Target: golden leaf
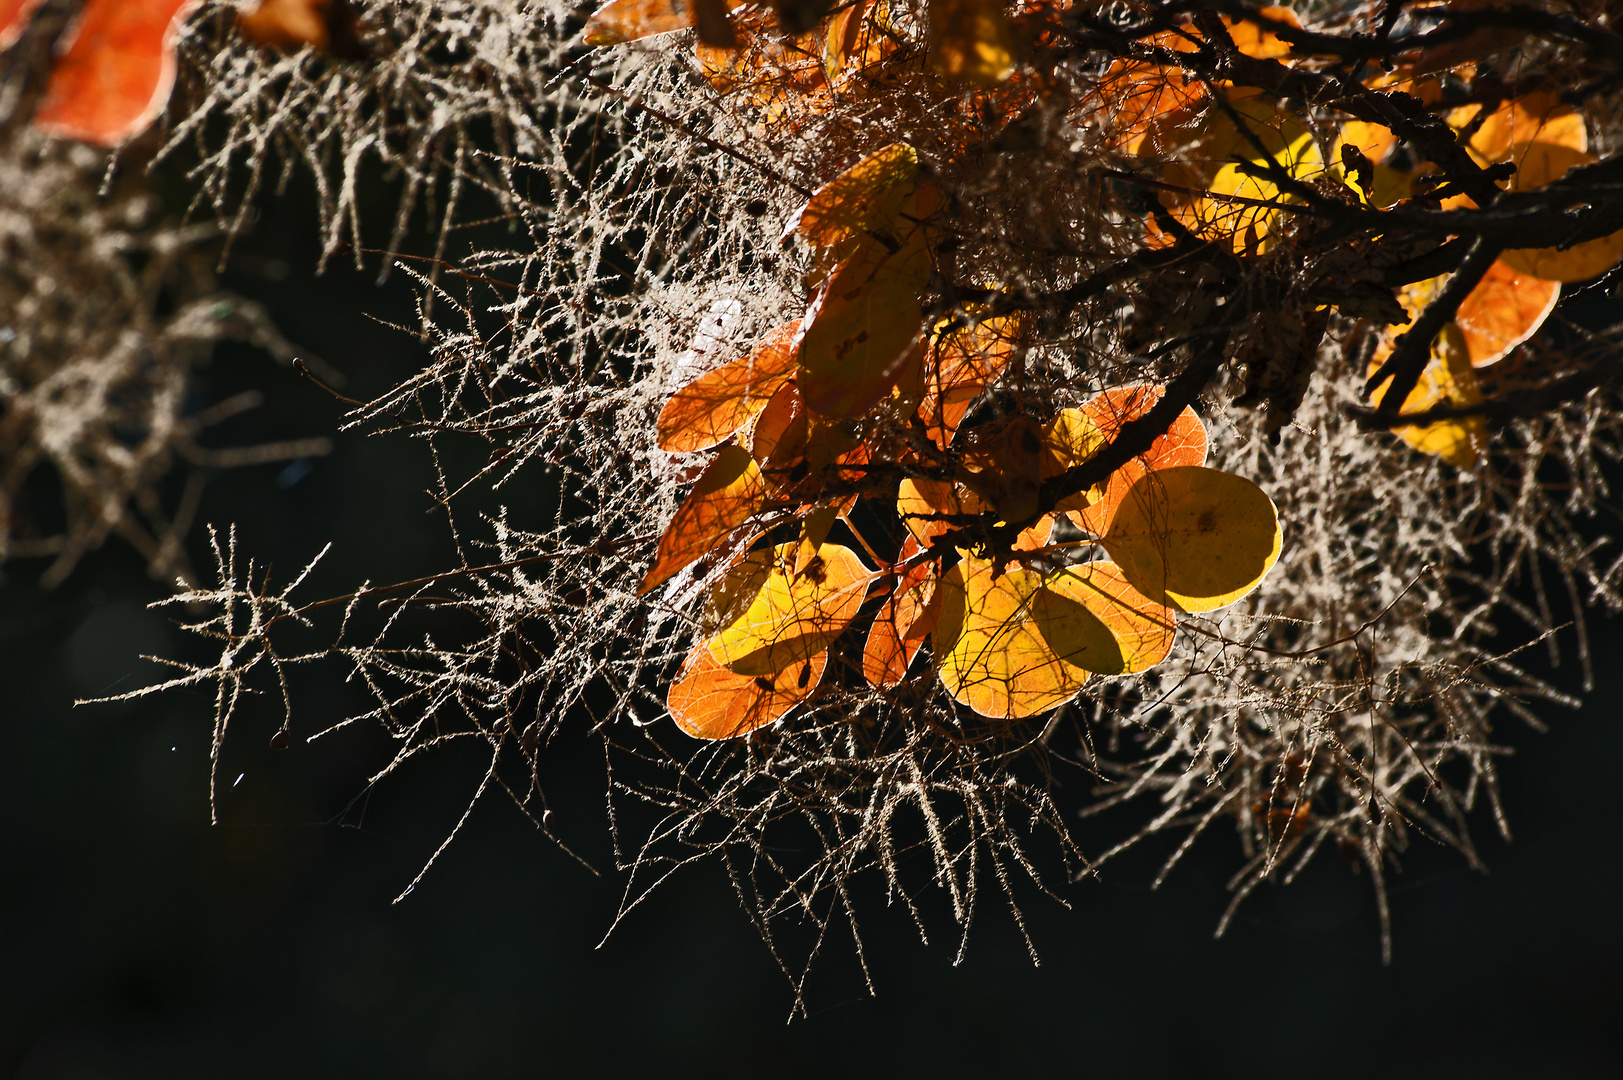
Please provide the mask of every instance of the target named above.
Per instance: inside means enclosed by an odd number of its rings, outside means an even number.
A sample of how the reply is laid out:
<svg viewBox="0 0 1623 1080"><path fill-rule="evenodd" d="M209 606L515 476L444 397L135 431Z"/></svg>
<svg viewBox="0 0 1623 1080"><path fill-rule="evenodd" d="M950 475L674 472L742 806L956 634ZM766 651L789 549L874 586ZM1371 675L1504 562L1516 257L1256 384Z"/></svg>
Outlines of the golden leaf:
<svg viewBox="0 0 1623 1080"><path fill-rule="evenodd" d="M713 602L721 628L709 640L709 650L724 667L743 675L768 675L820 653L847 628L861 606L873 575L854 552L842 545L825 543L799 574L792 571L797 545L785 544L751 553L729 571Z"/></svg>
<svg viewBox="0 0 1623 1080"><path fill-rule="evenodd" d="M1149 471L1132 486L1116 511L1102 542L1129 582L1149 599L1164 601L1190 612L1208 611L1231 604L1255 588L1277 560L1283 541L1274 503L1256 484L1235 474L1198 466L1176 466Z"/></svg>

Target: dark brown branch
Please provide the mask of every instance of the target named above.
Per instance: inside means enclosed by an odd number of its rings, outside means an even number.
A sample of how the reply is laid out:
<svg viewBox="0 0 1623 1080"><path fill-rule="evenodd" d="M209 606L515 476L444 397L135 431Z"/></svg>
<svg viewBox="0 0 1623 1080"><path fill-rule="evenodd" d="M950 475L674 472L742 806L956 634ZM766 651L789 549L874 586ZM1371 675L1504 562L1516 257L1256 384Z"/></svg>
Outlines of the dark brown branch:
<svg viewBox="0 0 1623 1080"><path fill-rule="evenodd" d="M1502 249L1482 238L1477 238L1459 268L1407 331L1398 337L1388 358L1365 384L1363 392L1366 397L1390 376L1392 381L1385 392L1378 412L1391 415L1398 413L1417 383L1430 357L1432 341L1448 322L1454 319L1460 305L1481 280Z"/></svg>

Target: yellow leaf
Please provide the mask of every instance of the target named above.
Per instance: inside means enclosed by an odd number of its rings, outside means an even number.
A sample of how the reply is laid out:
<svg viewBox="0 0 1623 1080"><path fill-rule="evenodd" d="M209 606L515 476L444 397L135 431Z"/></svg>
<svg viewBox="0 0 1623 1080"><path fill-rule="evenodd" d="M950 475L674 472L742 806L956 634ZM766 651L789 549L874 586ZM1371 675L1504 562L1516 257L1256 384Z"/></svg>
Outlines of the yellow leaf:
<svg viewBox="0 0 1623 1080"><path fill-rule="evenodd" d="M900 481L897 500L897 509L903 523L917 541L926 546L932 540L961 524L939 519L943 516L970 515L985 512L988 508L981 499L952 482L920 478L907 478Z"/></svg>
<svg viewBox="0 0 1623 1080"><path fill-rule="evenodd" d="M737 674L720 665L704 642L699 644L689 657L680 676L669 688L666 704L679 727L691 737L710 740L734 738L778 720L813 692L821 680L827 664L826 652L790 665L768 677Z"/></svg>
<svg viewBox="0 0 1623 1080"><path fill-rule="evenodd" d="M798 387L809 409L824 416L839 418L859 416L888 394L903 372L923 324L919 297L931 272L930 255L920 230L916 230L895 250L873 236L859 238L855 252L835 270L807 311L799 344Z"/></svg>
<svg viewBox="0 0 1623 1080"><path fill-rule="evenodd" d="M1013 40L999 0L931 0L929 10L934 38L930 61L931 69L947 76L985 85L995 85L1008 77L1013 69Z"/></svg>
<svg viewBox="0 0 1623 1080"><path fill-rule="evenodd" d="M867 156L819 188L804 207L791 227L809 244L819 247L834 247L853 235L874 230L892 231L905 198L918 171L918 155L912 146L901 142L891 144Z"/></svg>
<svg viewBox="0 0 1623 1080"><path fill-rule="evenodd" d="M690 452L710 448L730 438L767 404L796 369L793 342L800 323L794 321L776 330L760 348L746 357L735 359L681 387L665 404L657 421L658 447L668 452Z"/></svg>
<svg viewBox="0 0 1623 1080"><path fill-rule="evenodd" d="M1144 596L1127 581L1120 568L1113 562L1097 561L1069 567L1045 577L1032 603L1037 626L1055 652L1087 670L1107 675L1139 672L1161 663L1169 653L1175 636L1175 614L1171 609ZM1099 638L1096 623L1110 634L1111 647L1106 649Z"/></svg>
<svg viewBox="0 0 1623 1080"><path fill-rule="evenodd" d="M1057 414L1043 434L1044 456L1040 470L1041 479L1047 479L1061 474L1071 467L1089 459L1105 443L1105 436L1089 416L1080 409L1064 409ZM1079 511L1097 501L1102 493L1102 485L1096 485L1088 490L1066 498L1055 505L1055 509L1062 512Z"/></svg>
<svg viewBox="0 0 1623 1080"><path fill-rule="evenodd" d="M1402 412L1419 413L1441 404L1472 405L1482 400L1463 332L1456 324L1448 324L1433 342L1430 361L1403 405ZM1475 464L1488 435L1484 417L1476 416L1396 429L1395 433L1416 450L1437 457L1459 468L1468 468ZM1371 375L1384 363L1392 348L1393 340L1385 338L1375 351L1369 371ZM1372 399L1378 406L1384 398L1389 382L1372 393Z"/></svg>
<svg viewBox="0 0 1623 1080"><path fill-rule="evenodd" d="M1132 585L1150 599L1168 602L1188 612L1208 611L1231 604L1255 588L1277 560L1283 541L1274 503L1256 484L1235 474L1198 466L1178 466L1151 471L1136 481L1116 511L1102 543Z"/></svg>
<svg viewBox="0 0 1623 1080"><path fill-rule="evenodd" d="M639 586L639 594L645 593L709 552L763 507L767 492L765 481L751 456L739 447L728 445L702 473L659 542L655 563Z"/></svg>
<svg viewBox="0 0 1623 1080"><path fill-rule="evenodd" d="M720 664L741 675L768 675L824 651L849 625L863 602L872 575L853 551L840 545L826 543L798 575L791 572L797 545L785 544L751 553L729 572L713 605L720 609L721 628L709 641L710 650Z"/></svg>
<svg viewBox="0 0 1623 1080"><path fill-rule="evenodd" d="M1032 602L1043 581L1038 574L1012 563L994 579L992 563L967 555L941 578L941 610L933 638L941 682L953 697L981 715L999 719L1013 719L1041 713L1071 699L1085 684L1089 672L1069 661L1092 653L1104 657L1120 651L1108 629L1096 619L1091 628L1081 619L1067 624L1061 637L1067 653L1061 656L1043 635L1035 620Z"/></svg>
<svg viewBox="0 0 1623 1080"><path fill-rule="evenodd" d="M1323 172L1323 162L1311 132L1297 119L1255 98L1234 101L1230 107L1267 153L1265 157L1226 115L1218 123L1219 133L1211 138L1213 159L1241 158L1245 166L1231 160L1219 167L1207 186L1210 194L1174 211L1189 229L1206 238L1228 238L1237 254L1256 254L1267 250L1269 233L1277 230L1278 205L1300 202L1264 171L1270 161L1296 180L1309 182ZM1248 200L1240 203L1228 197Z"/></svg>

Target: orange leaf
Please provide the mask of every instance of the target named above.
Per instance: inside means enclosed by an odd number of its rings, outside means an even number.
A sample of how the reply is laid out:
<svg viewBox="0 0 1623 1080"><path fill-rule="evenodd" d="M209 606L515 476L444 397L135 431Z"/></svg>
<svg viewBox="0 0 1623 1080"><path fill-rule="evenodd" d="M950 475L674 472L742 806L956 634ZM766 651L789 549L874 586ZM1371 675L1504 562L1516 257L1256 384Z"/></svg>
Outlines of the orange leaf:
<svg viewBox="0 0 1623 1080"><path fill-rule="evenodd" d="M629 42L655 35L685 29L694 24L693 15L681 0L610 0L589 18L582 32L584 42L595 47Z"/></svg>
<svg viewBox="0 0 1623 1080"><path fill-rule="evenodd" d="M358 36L358 19L347 0L263 0L253 12L238 11L237 18L239 29L248 40L265 47L291 51L307 45L341 59L365 59L368 53Z"/></svg>
<svg viewBox="0 0 1623 1080"><path fill-rule="evenodd" d="M1223 15L1222 20L1229 30L1232 39L1240 52L1257 59L1276 59L1288 56L1293 47L1278 36L1273 30L1248 20L1237 20ZM1259 8L1258 14L1275 22L1284 23L1296 29L1301 29L1300 19L1291 8L1279 6Z"/></svg>
<svg viewBox="0 0 1623 1080"><path fill-rule="evenodd" d="M1502 260L1496 260L1473 291L1463 301L1456 315L1456 322L1463 333L1472 366L1480 368L1496 362L1534 334L1554 309L1560 294L1560 283L1522 274Z"/></svg>
<svg viewBox="0 0 1623 1080"><path fill-rule="evenodd" d="M864 649L863 670L865 678L874 686L891 686L900 682L927 635L934 629L940 610L940 595L936 581L937 560L929 559L914 563L905 570L891 595L874 618ZM901 562L918 554L922 548L912 536L905 540L897 561Z"/></svg>
<svg viewBox="0 0 1623 1080"><path fill-rule="evenodd" d="M727 446L701 475L659 542L656 559L639 586L639 594L645 593L709 552L762 508L766 500L767 488L758 468L748 453L736 446Z"/></svg>
<svg viewBox="0 0 1623 1080"><path fill-rule="evenodd" d="M1578 244L1567 249L1549 248L1508 250L1502 253L1501 260L1517 271L1536 277L1563 282L1584 281L1606 271L1623 258L1623 229L1615 233ZM1593 163L1597 159L1589 153L1561 145L1534 142L1518 149L1515 160L1519 170L1510 183L1511 190L1532 190L1559 179L1572 168Z"/></svg>
<svg viewBox="0 0 1623 1080"><path fill-rule="evenodd" d="M7 49L17 41L26 27L33 12L43 0L0 0L0 50Z"/></svg>
<svg viewBox="0 0 1623 1080"><path fill-rule="evenodd" d="M793 342L800 323L792 322L771 333L766 342L749 355L732 361L700 376L676 391L663 407L657 422L658 447L668 452L690 452L710 448L731 437L765 407L794 371L795 357Z"/></svg>
<svg viewBox="0 0 1623 1080"><path fill-rule="evenodd" d="M944 450L948 446L972 403L998 375L1014 356L1018 347L1019 321L1014 315L982 320L971 325L942 330L951 323L938 324L926 356L922 399L917 414L925 421L930 438Z"/></svg>
<svg viewBox="0 0 1623 1080"><path fill-rule="evenodd" d="M1095 535L1102 535L1107 531L1118 506L1135 483L1150 470L1170 467L1204 465L1209 441L1204 426L1192 409L1186 406L1167 431L1153 442L1148 452L1133 459L1113 473L1103 486L1103 491L1094 503L1072 516L1078 525ZM1125 423L1143 416L1163 395L1164 387L1149 385L1110 389L1089 400L1081 411L1098 429L1103 443L1113 440Z"/></svg>
<svg viewBox="0 0 1623 1080"><path fill-rule="evenodd" d="M748 676L729 671L717 661L705 643L700 643L691 653L678 680L669 687L667 705L681 730L698 739L716 740L736 737L777 721L815 690L825 671L828 656L825 651L768 676Z"/></svg>
<svg viewBox="0 0 1623 1080"><path fill-rule="evenodd" d="M809 244L816 247L834 247L853 235L873 230L891 230L918 171L918 156L913 146L898 142L871 153L815 191L785 233L796 232Z"/></svg>
<svg viewBox="0 0 1623 1080"><path fill-rule="evenodd" d="M919 228L895 251L873 236L861 236L852 255L838 266L809 308L798 345L800 366L797 381L808 407L823 416L841 418L860 416L887 394L903 372L923 323L919 295L929 278L932 263Z"/></svg>
<svg viewBox="0 0 1623 1080"><path fill-rule="evenodd" d="M116 145L144 130L163 112L177 72L174 48L180 19L198 0L88 0L66 38L66 49L56 58L33 124L49 134L107 146Z"/></svg>
<svg viewBox="0 0 1623 1080"><path fill-rule="evenodd" d="M1132 586L1151 599L1171 603L1188 612L1209 611L1233 603L1255 588L1276 562L1282 546L1282 534L1273 502L1256 484L1235 474L1197 466L1177 466L1148 472L1135 483L1121 503L1101 542Z"/></svg>

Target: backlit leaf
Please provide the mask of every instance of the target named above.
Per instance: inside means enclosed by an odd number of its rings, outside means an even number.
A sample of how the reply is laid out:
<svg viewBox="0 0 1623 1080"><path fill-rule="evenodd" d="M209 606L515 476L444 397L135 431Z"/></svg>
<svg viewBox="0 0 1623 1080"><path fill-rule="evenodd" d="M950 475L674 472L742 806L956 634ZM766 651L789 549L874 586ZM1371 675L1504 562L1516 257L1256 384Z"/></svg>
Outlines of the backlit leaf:
<svg viewBox="0 0 1623 1080"><path fill-rule="evenodd" d="M999 83L1008 77L1013 69L1013 41L1009 26L1003 14L1001 0L932 0L929 8L933 37L930 64L932 70L956 79L988 85Z"/></svg>
<svg viewBox="0 0 1623 1080"><path fill-rule="evenodd" d="M1231 604L1255 588L1278 558L1283 538L1273 502L1256 484L1235 474L1197 466L1176 466L1153 470L1137 480L1119 505L1102 542L1131 584L1149 599L1172 604L1188 612L1208 611Z"/></svg>
<svg viewBox="0 0 1623 1080"><path fill-rule="evenodd" d="M1204 426L1192 408L1186 406L1165 433L1154 440L1148 452L1130 460L1110 476L1090 504L1071 516L1078 525L1094 535L1103 535L1125 495L1145 473L1153 469L1203 465L1208 451L1208 437ZM1098 430L1101 443L1113 440L1126 422L1139 418L1159 401L1165 391L1163 387L1151 385L1109 389L1089 400L1081 410Z"/></svg>
<svg viewBox="0 0 1623 1080"><path fill-rule="evenodd" d="M1143 595L1129 583L1114 562L1096 561L1069 567L1045 577L1032 605L1038 628L1058 655L1070 657L1080 666L1105 676L1143 671L1162 662L1170 652L1175 635L1175 612ZM1110 634L1113 648L1105 650L1098 641L1095 623L1102 625Z"/></svg>
<svg viewBox="0 0 1623 1080"><path fill-rule="evenodd" d="M1521 273L1501 259L1492 264L1482 280L1460 305L1455 320L1463 334L1472 367L1482 367L1497 361L1535 333L1554 309L1560 294L1560 283Z"/></svg>
<svg viewBox="0 0 1623 1080"><path fill-rule="evenodd" d="M348 0L262 0L253 11L238 11L237 24L244 37L262 47L291 50L307 45L341 59L365 59L368 53L358 36L358 19Z"/></svg>
<svg viewBox="0 0 1623 1080"><path fill-rule="evenodd" d="M693 16L684 0L610 0L589 18L582 32L584 43L594 46L603 46L633 41L659 34L686 29L694 24Z"/></svg>
<svg viewBox="0 0 1623 1080"><path fill-rule="evenodd" d="M1472 366L1464 335L1458 326L1449 323L1433 342L1430 361L1403 405L1403 413L1418 413L1443 404L1472 405L1481 401L1482 397ZM1487 427L1484 417L1476 416L1436 422L1428 425L1396 428L1394 433L1420 452L1436 456L1457 467L1466 468L1474 465L1487 438ZM1390 354L1393 342L1388 337L1381 342L1372 358L1369 372L1372 376ZM1372 401L1379 406L1384 398L1389 381L1372 393Z"/></svg>
<svg viewBox="0 0 1623 1080"><path fill-rule="evenodd" d="M853 551L841 545L824 543L818 554L798 575L792 572L797 545L785 544L751 553L726 576L759 584L746 603L730 603L723 626L710 638L709 649L719 662L732 671L749 675L768 675L824 651L845 630L861 608L872 574Z"/></svg>
<svg viewBox="0 0 1623 1080"><path fill-rule="evenodd" d="M1241 53L1259 59L1276 59L1288 56L1292 50L1291 45L1279 37L1274 30L1256 22L1223 16L1222 20L1229 31L1231 38ZM1300 29L1302 25L1298 16L1291 8L1280 6L1269 6L1258 9L1257 14L1272 21Z"/></svg>
<svg viewBox="0 0 1623 1080"><path fill-rule="evenodd" d="M926 636L934 629L940 610L940 595L935 577L936 560L920 560L904 571L894 590L876 615L865 644L863 663L864 676L870 684L881 687L895 685L901 681ZM916 541L909 536L898 558L898 562L918 553L920 549Z"/></svg>
<svg viewBox="0 0 1623 1080"><path fill-rule="evenodd" d="M1073 619L1065 625L1061 640L1066 653L1060 654L1039 629L1032 604L1043 578L1018 564L1010 564L995 578L993 563L967 555L941 578L941 610L933 637L941 682L954 698L983 716L1005 720L1030 716L1063 704L1081 690L1090 673L1070 660L1090 656L1107 658L1120 652L1109 630L1098 620Z"/></svg>
<svg viewBox="0 0 1623 1080"><path fill-rule="evenodd" d="M893 231L897 216L918 172L917 150L905 143L893 143L867 156L816 190L791 227L809 244L819 247L833 247L855 234L875 230Z"/></svg>
<svg viewBox="0 0 1623 1080"><path fill-rule="evenodd" d="M668 688L667 705L678 726L687 734L699 739L716 740L736 737L777 721L813 692L822 679L828 660L826 651L768 676L741 675L728 670L717 661L706 644L701 642L689 656L681 676Z"/></svg>
<svg viewBox="0 0 1623 1080"><path fill-rule="evenodd" d="M1105 441L1104 435L1090 416L1078 409L1066 409L1059 412L1047 427L1043 437L1044 453L1040 468L1040 479L1049 479L1090 458ZM1080 511L1098 500L1102 493L1102 485L1096 485L1086 491L1068 497L1055 505L1056 511L1069 512Z"/></svg>
<svg viewBox="0 0 1623 1080"><path fill-rule="evenodd" d="M974 399L980 396L1015 355L1018 345L1019 319L1006 315L948 329L949 323L939 324L925 358L922 400L917 413L925 422L929 436L942 450L947 448Z"/></svg>
<svg viewBox="0 0 1623 1080"><path fill-rule="evenodd" d="M765 343L748 356L731 361L678 389L664 405L657 422L659 448L668 452L690 452L710 448L729 438L766 406L796 369L793 341L800 324L794 321L773 332Z"/></svg>
<svg viewBox="0 0 1623 1080"><path fill-rule="evenodd" d="M1469 140L1471 149L1484 162L1495 162L1519 159L1521 151L1534 142L1562 146L1581 153L1589 149L1583 117L1552 92L1536 91L1503 103L1481 123ZM1466 127L1482 109L1480 104L1471 104L1451 111L1447 121L1458 130Z"/></svg>
<svg viewBox="0 0 1623 1080"><path fill-rule="evenodd" d="M858 239L855 252L835 270L807 312L800 341L798 385L810 410L828 417L844 418L861 415L889 393L906 365L923 323L919 296L931 273L930 255L918 230L896 251L870 235Z"/></svg>
<svg viewBox="0 0 1623 1080"><path fill-rule="evenodd" d="M1237 254L1260 254L1268 249L1270 233L1277 231L1278 206L1301 201L1281 186L1268 170L1275 166L1295 181L1311 181L1323 171L1323 162L1313 135L1300 120L1255 98L1230 102L1234 114L1266 152L1266 157L1226 115L1216 123L1219 133L1209 154L1217 161L1225 161L1206 185L1210 194L1174 211L1187 228L1206 239L1228 239ZM1228 158L1237 156L1243 164Z"/></svg>
<svg viewBox="0 0 1623 1080"><path fill-rule="evenodd" d="M50 134L112 147L144 130L160 115L167 102L176 74L174 47L180 19L198 0L88 0L65 38L65 48L54 61L42 100L34 116L34 125Z"/></svg>
<svg viewBox="0 0 1623 1080"><path fill-rule="evenodd" d="M656 559L639 586L639 593L645 593L709 552L762 508L767 497L767 486L754 460L741 447L727 446L701 475L659 542Z"/></svg>
<svg viewBox="0 0 1623 1080"><path fill-rule="evenodd" d="M1531 276L1559 282L1584 281L1608 270L1623 257L1623 229L1615 233L1578 244L1567 249L1549 248L1508 250L1502 253L1501 260L1515 270ZM1520 149L1512 159L1519 167L1510 184L1511 190L1531 190L1557 180L1572 168L1593 163L1597 159L1587 152L1556 144L1533 142Z"/></svg>

